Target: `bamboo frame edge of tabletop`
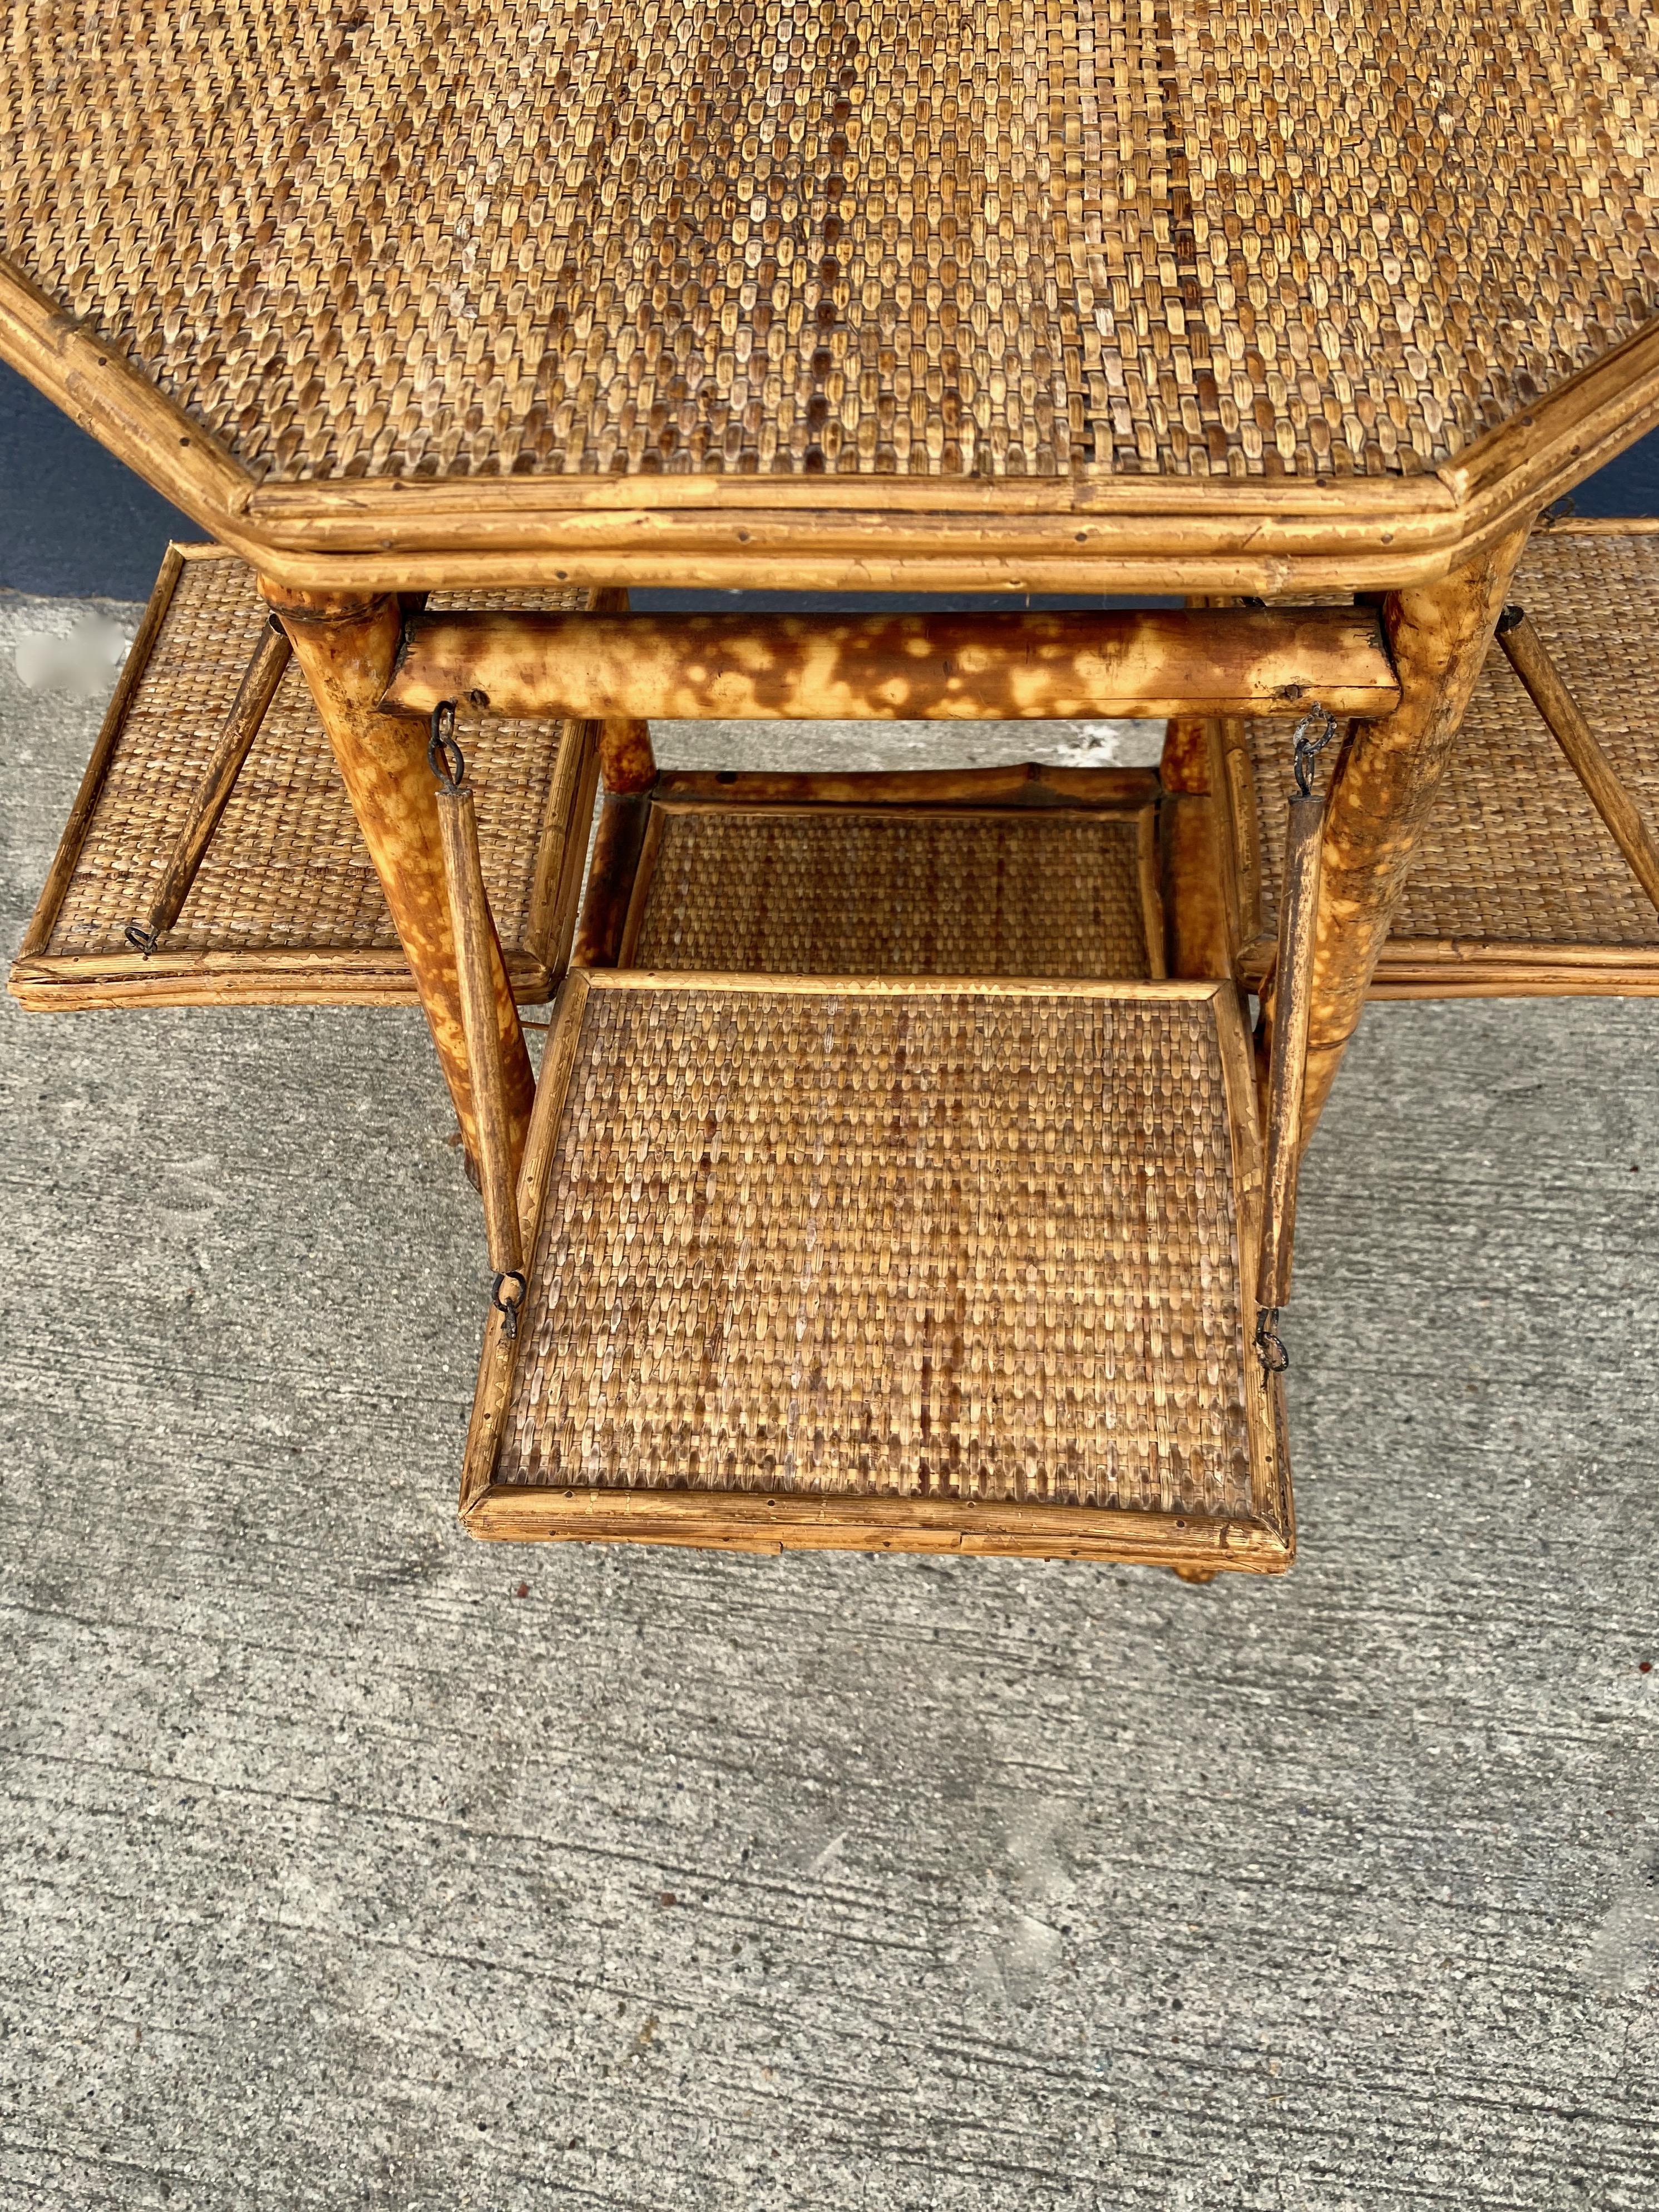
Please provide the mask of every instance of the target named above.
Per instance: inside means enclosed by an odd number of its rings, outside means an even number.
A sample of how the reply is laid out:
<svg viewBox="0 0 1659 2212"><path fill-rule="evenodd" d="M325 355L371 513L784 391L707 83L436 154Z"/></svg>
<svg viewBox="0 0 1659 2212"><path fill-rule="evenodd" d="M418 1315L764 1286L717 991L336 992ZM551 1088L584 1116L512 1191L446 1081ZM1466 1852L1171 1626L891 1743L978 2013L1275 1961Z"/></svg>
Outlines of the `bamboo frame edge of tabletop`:
<svg viewBox="0 0 1659 2212"><path fill-rule="evenodd" d="M372 586L382 591L572 583L726 588L1283 592L1300 588L1381 590L1431 583L1474 560L1659 422L1659 317L1437 468L1392 477L1249 478L1094 474L959 478L859 475L481 476L260 483L214 434L160 391L120 351L57 306L11 264L0 258L0 355L156 490L272 582L295 590Z"/></svg>

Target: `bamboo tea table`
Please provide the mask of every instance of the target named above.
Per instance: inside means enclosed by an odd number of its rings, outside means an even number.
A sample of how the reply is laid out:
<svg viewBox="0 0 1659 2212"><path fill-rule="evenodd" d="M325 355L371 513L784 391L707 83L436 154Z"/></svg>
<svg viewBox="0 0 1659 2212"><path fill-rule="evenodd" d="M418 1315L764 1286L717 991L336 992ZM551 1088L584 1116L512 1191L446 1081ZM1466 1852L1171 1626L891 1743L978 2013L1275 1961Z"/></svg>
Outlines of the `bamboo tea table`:
<svg viewBox="0 0 1659 2212"><path fill-rule="evenodd" d="M240 562L274 617L244 676L229 668L116 966L154 975L268 714L319 725L434 1041L489 1212L496 1291L462 1504L479 1534L1021 1550L1161 1559L1188 1573L1285 1565L1293 1548L1272 1315L1287 1290L1294 1166L1352 1035L1539 514L1659 419L1659 62L1637 15L1525 0L1509 9L1206 5L669 5L580 12L520 1L117 14L94 0L43 0L14 25L0 71L0 352ZM1170 719L1159 781L661 779L648 733L658 718L1044 719L1122 714ZM556 725L573 735L550 834L568 922L527 963L550 984L569 941L596 758L604 798L581 928L538 1094L473 818L465 757L488 732ZM1554 612L1504 646L1640 883L1655 826L1549 657ZM630 613L629 586L984 594L1008 611L971 617ZM1099 1207L1062 1169L1093 1146L1085 1101L1109 1094ZM13 988L50 1002L47 903ZM1037 594L1161 598L1161 606L1033 612ZM88 862L89 785L52 896ZM1308 811L1282 817L1297 725ZM1253 1063L1243 988L1265 1008ZM1189 1245L1151 1222L1166 1194Z"/></svg>

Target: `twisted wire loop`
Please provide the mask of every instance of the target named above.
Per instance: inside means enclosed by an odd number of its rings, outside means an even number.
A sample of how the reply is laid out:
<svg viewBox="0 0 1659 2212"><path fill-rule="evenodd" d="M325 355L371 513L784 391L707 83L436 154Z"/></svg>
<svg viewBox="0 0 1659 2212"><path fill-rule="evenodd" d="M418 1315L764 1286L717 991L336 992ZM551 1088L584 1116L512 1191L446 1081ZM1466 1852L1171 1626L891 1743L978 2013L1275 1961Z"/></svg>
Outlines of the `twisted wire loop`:
<svg viewBox="0 0 1659 2212"><path fill-rule="evenodd" d="M447 701L440 702L432 711L428 758L434 774L447 793L460 790L466 775L466 760L455 736L455 702Z"/></svg>
<svg viewBox="0 0 1659 2212"><path fill-rule="evenodd" d="M491 1304L503 1316L503 1334L509 1339L516 1338L518 1330L518 1319L527 1293L527 1279L523 1272L509 1271L494 1275L491 1288ZM516 1287L508 1294L508 1285Z"/></svg>
<svg viewBox="0 0 1659 2212"><path fill-rule="evenodd" d="M158 933L144 929L141 925L135 923L125 926L123 933L125 940L147 960L156 951L159 941Z"/></svg>
<svg viewBox="0 0 1659 2212"><path fill-rule="evenodd" d="M1338 732L1335 718L1322 706L1310 708L1298 722L1293 733L1293 768L1297 796L1305 799L1313 795L1314 763ZM1310 734L1316 729L1322 732L1316 737Z"/></svg>
<svg viewBox="0 0 1659 2212"><path fill-rule="evenodd" d="M1280 1310L1264 1306L1259 1309L1255 1337L1255 1347L1265 1371L1270 1374L1284 1373L1290 1364L1289 1353L1277 1329Z"/></svg>

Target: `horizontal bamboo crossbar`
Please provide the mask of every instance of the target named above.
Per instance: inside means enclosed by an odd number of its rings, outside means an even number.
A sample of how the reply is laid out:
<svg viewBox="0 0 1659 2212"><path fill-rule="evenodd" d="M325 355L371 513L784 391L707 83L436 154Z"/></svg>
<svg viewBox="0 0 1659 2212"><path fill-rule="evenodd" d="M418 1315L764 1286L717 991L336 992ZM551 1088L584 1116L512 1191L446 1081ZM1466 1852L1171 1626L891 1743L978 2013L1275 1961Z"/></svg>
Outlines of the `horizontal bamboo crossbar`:
<svg viewBox="0 0 1659 2212"><path fill-rule="evenodd" d="M658 803L708 803L721 808L772 801L824 807L875 806L890 812L915 808L1011 806L1118 809L1154 805L1161 794L1158 772L1144 767L1069 768L1045 763L1024 763L967 769L792 772L660 770L652 793Z"/></svg>
<svg viewBox="0 0 1659 2212"><path fill-rule="evenodd" d="M1645 947L1533 941L1462 939L1391 935L1368 988L1369 1000L1504 996L1650 996L1659 994L1659 950ZM1261 933L1238 949L1234 967L1237 980L1244 988L1259 993L1273 974L1277 949L1275 938Z"/></svg>
<svg viewBox="0 0 1659 2212"><path fill-rule="evenodd" d="M1003 720L1292 713L1314 702L1339 714L1375 717L1391 712L1400 693L1376 617L1370 610L1330 607L928 616L611 616L495 613L417 615L406 623L402 653L382 702L385 711L427 714L443 701L465 699L478 711L600 719Z"/></svg>
<svg viewBox="0 0 1659 2212"><path fill-rule="evenodd" d="M401 949L347 949L161 951L148 958L138 953L18 955L6 976L9 993L27 1010L40 1012L73 1012L118 1006L417 1006L418 993ZM511 947L503 955L516 998L525 1005L545 1003L556 981L545 960Z"/></svg>

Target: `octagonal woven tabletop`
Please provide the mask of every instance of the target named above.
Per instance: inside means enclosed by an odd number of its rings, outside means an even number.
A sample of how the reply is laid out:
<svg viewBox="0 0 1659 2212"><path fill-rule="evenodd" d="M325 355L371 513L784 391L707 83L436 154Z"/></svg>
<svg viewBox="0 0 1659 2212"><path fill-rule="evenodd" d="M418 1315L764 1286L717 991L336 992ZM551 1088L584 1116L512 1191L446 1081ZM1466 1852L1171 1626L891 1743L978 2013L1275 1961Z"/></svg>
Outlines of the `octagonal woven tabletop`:
<svg viewBox="0 0 1659 2212"><path fill-rule="evenodd" d="M1064 506L1104 485L1142 506L1170 484L1238 496L1286 485L1324 490L1320 514L1416 514L1456 504L1469 480L1395 507L1340 494L1465 467L1475 444L1617 356L1626 368L1586 400L1602 446L1640 428L1659 402L1659 357L1641 336L1659 307L1659 64L1635 8L1521 0L1498 15L1452 0L1341 7L1302 0L1154 0L1127 10L1087 0L665 0L640 8L494 0L378 0L134 14L108 0L37 0L15 16L0 93L0 246L19 275L0 344L177 496L211 474L246 538L334 554L429 544L440 514L457 545L501 544L488 519L526 513L524 478L605 511L607 483L635 506L726 505L733 480L764 479L803 512L835 507L875 478L944 512L965 486L982 513ZM168 407L112 425L106 359L68 365L66 327L33 328L52 309L128 363ZM435 483L449 499L374 502L368 489Z"/></svg>

